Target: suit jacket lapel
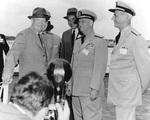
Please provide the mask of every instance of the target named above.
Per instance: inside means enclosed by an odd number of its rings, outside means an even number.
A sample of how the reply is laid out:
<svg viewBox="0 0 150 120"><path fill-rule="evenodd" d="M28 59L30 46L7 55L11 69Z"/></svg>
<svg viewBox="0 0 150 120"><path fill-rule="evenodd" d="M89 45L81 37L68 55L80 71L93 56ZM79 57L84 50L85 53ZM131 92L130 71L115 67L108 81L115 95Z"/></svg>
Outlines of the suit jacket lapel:
<svg viewBox="0 0 150 120"><path fill-rule="evenodd" d="M89 43L89 40L86 40L81 46L81 50L85 48Z"/></svg>
<svg viewBox="0 0 150 120"><path fill-rule="evenodd" d="M128 37L131 31L131 27L129 28L128 29L120 38L118 43L114 48L112 53L115 53L126 41L126 40Z"/></svg>
<svg viewBox="0 0 150 120"><path fill-rule="evenodd" d="M43 48L41 44L40 40L37 33L34 31L32 27L30 27L30 29L34 39L33 39L38 46L43 50Z"/></svg>
<svg viewBox="0 0 150 120"><path fill-rule="evenodd" d="M45 51L48 56L48 48L47 50L48 47L47 42L48 44L47 39L48 41L47 37L47 33L45 33L41 35L43 37L41 39L43 40L44 48L42 46L42 48L44 51L44 53Z"/></svg>
<svg viewBox="0 0 150 120"><path fill-rule="evenodd" d="M67 34L68 36L68 37L64 39L69 39L67 41L69 42L69 46L68 46L65 48L70 47L71 50L72 48L72 36L71 38L72 34L72 30L70 29L69 29Z"/></svg>
<svg viewBox="0 0 150 120"><path fill-rule="evenodd" d="M92 43L93 36L94 38L95 33L92 33L88 38L86 37L84 38L84 42L81 46L81 49L85 48L91 41Z"/></svg>

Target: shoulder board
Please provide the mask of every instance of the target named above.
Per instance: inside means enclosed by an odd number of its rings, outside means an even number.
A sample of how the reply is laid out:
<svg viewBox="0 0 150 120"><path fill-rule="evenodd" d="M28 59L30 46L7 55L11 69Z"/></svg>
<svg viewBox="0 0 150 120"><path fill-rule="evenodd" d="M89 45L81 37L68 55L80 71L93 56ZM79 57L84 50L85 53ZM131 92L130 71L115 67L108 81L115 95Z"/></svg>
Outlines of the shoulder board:
<svg viewBox="0 0 150 120"><path fill-rule="evenodd" d="M130 31L135 35L137 36L142 35L140 33L134 30Z"/></svg>
<svg viewBox="0 0 150 120"><path fill-rule="evenodd" d="M95 35L95 37L97 37L101 39L105 37L100 35Z"/></svg>

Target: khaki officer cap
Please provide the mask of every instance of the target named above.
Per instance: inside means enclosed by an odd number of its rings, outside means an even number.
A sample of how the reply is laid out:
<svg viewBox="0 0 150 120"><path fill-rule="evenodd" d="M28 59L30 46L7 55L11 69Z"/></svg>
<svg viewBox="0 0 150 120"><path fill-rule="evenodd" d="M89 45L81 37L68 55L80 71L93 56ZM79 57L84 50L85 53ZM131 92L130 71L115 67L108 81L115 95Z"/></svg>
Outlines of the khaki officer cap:
<svg viewBox="0 0 150 120"><path fill-rule="evenodd" d="M94 21L96 21L97 17L97 15L93 12L89 10L83 9L84 10L80 10L77 14L78 19L80 19L85 18L90 19Z"/></svg>
<svg viewBox="0 0 150 120"><path fill-rule="evenodd" d="M128 5L125 3L121 1L117 1L116 4L116 8L112 9L109 9L110 12L115 12L116 10L126 12L132 15L133 16L137 15L136 14L134 10Z"/></svg>

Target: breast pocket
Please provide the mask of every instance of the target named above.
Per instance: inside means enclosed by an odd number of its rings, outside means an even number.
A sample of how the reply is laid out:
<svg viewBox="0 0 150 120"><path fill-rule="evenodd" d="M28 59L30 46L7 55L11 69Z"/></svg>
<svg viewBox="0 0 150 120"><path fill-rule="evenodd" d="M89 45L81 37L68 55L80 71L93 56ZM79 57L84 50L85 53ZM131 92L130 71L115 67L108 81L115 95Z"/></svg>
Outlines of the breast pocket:
<svg viewBox="0 0 150 120"><path fill-rule="evenodd" d="M82 60L86 61L84 62L89 62L93 61L94 57L94 49L92 48L90 49L83 49L82 52Z"/></svg>

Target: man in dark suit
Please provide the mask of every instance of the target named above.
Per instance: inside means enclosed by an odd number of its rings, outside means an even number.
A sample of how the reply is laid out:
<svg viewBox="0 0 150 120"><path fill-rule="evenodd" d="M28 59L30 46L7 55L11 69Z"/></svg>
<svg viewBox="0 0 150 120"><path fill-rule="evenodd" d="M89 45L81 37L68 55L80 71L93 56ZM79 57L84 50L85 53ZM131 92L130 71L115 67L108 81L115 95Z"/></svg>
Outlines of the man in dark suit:
<svg viewBox="0 0 150 120"><path fill-rule="evenodd" d="M69 8L67 11L67 16L64 17L64 19L67 19L68 23L68 24L70 27L71 28L67 30L63 33L62 38L62 40L60 52L60 58L66 59L68 62L71 62L72 53L74 44L74 41L78 35L79 30L78 32L77 17L76 18L77 9L75 8Z"/></svg>
<svg viewBox="0 0 150 120"><path fill-rule="evenodd" d="M9 47L7 43L5 35L1 34L0 35L0 82L2 82L1 76L2 78L2 73L4 65L3 52L3 50L6 55L9 50Z"/></svg>
<svg viewBox="0 0 150 120"><path fill-rule="evenodd" d="M70 63L71 63L72 53L74 45L74 42L77 37L79 34L78 26L77 22L77 18L76 13L77 15L77 9L75 8L69 8L67 11L67 15L63 18L66 19L67 19L68 23L68 24L70 27L70 29L69 29L64 32L63 32L61 44L60 53L60 58L62 58L66 60ZM70 116L70 120L73 120L74 119L73 114L72 105L72 101L71 96L66 96L67 99L70 107L71 112Z"/></svg>

